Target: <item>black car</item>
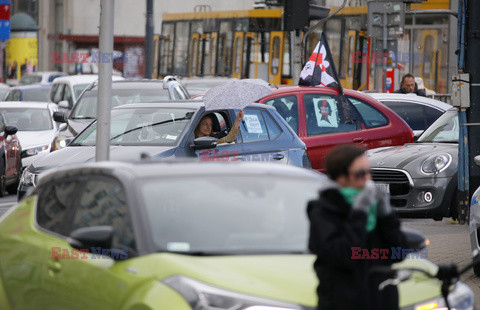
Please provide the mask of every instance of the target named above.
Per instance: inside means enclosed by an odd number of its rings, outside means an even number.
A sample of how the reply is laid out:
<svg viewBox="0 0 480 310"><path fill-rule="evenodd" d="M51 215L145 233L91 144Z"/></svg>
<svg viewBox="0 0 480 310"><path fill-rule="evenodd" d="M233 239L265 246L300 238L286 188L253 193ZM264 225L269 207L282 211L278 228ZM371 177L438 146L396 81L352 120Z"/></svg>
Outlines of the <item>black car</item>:
<svg viewBox="0 0 480 310"><path fill-rule="evenodd" d="M136 160L144 156L168 159L189 158L196 158L202 161L268 161L310 168L310 163L306 151L306 146L274 108L263 104L252 104L244 109L245 119L240 126L240 131L233 143L216 144L217 138L211 137L195 138L194 132L203 117L208 114L212 117L213 131L220 135L228 134L238 111L231 109L206 111L203 102L191 101L181 101L179 102L142 103L119 106L112 110L111 123L110 156L112 160L125 161ZM72 164L90 162L95 160L96 122L94 122L81 133L64 149L46 155L35 161L25 169L19 188L18 195L19 200L30 189L34 187L39 175L51 168Z"/></svg>
<svg viewBox="0 0 480 310"><path fill-rule="evenodd" d="M131 103L140 103L156 102L164 100L187 100L190 96L184 87L175 78L166 78L163 80L124 80L112 82L112 108L118 106ZM67 117L66 112L59 112L54 115L55 120L65 124L60 129L53 142L52 151L58 150L65 147L73 138L97 118L97 107L98 83L94 83L86 88Z"/></svg>

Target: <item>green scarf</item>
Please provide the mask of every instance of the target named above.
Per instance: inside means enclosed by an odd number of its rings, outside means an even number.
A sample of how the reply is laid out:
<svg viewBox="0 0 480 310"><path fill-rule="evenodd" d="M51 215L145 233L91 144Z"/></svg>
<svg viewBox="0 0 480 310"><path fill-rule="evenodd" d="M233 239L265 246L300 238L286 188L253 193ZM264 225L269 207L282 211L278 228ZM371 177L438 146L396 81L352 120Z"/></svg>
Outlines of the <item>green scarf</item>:
<svg viewBox="0 0 480 310"><path fill-rule="evenodd" d="M377 204L373 203L370 208L368 213L367 214L367 218L366 229L368 233L374 229L375 229L376 225L377 215L376 217L377 209ZM351 187L346 187L339 190L349 204L352 205L356 196L362 191Z"/></svg>

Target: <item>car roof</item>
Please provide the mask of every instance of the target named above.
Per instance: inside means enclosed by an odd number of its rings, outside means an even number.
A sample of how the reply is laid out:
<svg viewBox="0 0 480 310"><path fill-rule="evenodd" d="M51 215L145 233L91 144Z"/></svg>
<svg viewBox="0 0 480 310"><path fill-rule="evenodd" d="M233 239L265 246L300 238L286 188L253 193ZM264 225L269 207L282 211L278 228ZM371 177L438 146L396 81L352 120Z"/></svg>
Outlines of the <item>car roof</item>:
<svg viewBox="0 0 480 310"><path fill-rule="evenodd" d="M85 75L80 75L64 76L56 78L52 83L53 84L60 83L81 84L89 84L94 82L98 80L98 75L91 74L87 74ZM124 80L123 79L125 78L118 76L112 76L112 81Z"/></svg>
<svg viewBox="0 0 480 310"><path fill-rule="evenodd" d="M176 101L163 101L147 103L133 103L121 105L113 108L114 109L119 109L142 108L183 108L198 109L204 106L204 102L199 100L180 100ZM253 103L247 106L249 107L253 107L265 109L275 109L274 107L263 104ZM226 111L230 108L225 108ZM222 108L217 110L223 110Z"/></svg>
<svg viewBox="0 0 480 310"><path fill-rule="evenodd" d="M161 87L163 87L163 81L161 80L147 79L126 79L124 80L118 80L112 81L112 89L130 89L134 88L147 89L151 88L153 89L157 89ZM98 84L94 84L96 85L90 90L97 90L98 88Z"/></svg>
<svg viewBox="0 0 480 310"><path fill-rule="evenodd" d="M438 100L426 97L415 95L417 94L409 94L387 93L368 93L366 94L380 101L401 101L418 103L435 107L444 111L446 111L452 107L452 105L446 103Z"/></svg>
<svg viewBox="0 0 480 310"><path fill-rule="evenodd" d="M50 89L51 87L51 85L37 84L33 84L31 85L26 85L10 87L9 91L10 90L21 90L38 89Z"/></svg>
<svg viewBox="0 0 480 310"><path fill-rule="evenodd" d="M47 102L40 102L20 101L0 101L0 107L3 108L26 108L24 109L33 108L45 109L51 106L56 106L56 104Z"/></svg>
<svg viewBox="0 0 480 310"><path fill-rule="evenodd" d="M291 177L307 177L328 180L326 176L318 172L311 170L289 165L280 165L276 163L244 162L201 162L197 160L166 161L164 160L145 160L136 162L123 162L107 161L77 165L73 165L52 170L40 178L39 185L63 177L78 176L84 174L91 174L110 175L123 180L126 174L135 179L141 179L178 176L218 175L231 175L258 176L269 175Z"/></svg>

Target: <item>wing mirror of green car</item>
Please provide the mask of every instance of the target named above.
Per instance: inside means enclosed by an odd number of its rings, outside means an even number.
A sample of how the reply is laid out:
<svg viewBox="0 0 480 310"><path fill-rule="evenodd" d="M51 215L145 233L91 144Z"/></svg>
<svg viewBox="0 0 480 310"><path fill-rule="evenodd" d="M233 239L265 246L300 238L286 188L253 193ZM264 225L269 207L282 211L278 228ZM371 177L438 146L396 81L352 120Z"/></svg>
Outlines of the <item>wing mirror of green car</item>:
<svg viewBox="0 0 480 310"><path fill-rule="evenodd" d="M72 232L69 239L69 243L73 248L80 249L86 249L91 250L91 248L111 249L112 242L113 236L113 228L110 226L94 226L90 227L86 227L77 229Z"/></svg>
<svg viewBox="0 0 480 310"><path fill-rule="evenodd" d="M203 149L208 149L215 148L217 145L217 139L213 137L201 137L194 139L193 144L191 147L191 148L196 150Z"/></svg>
<svg viewBox="0 0 480 310"><path fill-rule="evenodd" d="M406 245L405 245L407 249L413 249L420 250L426 248L429 243L429 240L427 239L418 231L410 228L403 227L402 226L401 231L405 237Z"/></svg>

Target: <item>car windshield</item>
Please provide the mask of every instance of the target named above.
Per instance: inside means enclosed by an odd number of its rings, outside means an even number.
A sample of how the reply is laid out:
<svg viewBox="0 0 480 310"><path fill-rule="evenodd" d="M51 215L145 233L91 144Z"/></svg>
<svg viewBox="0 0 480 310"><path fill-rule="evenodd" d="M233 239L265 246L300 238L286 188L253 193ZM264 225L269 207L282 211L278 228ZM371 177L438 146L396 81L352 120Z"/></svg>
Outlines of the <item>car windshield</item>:
<svg viewBox="0 0 480 310"><path fill-rule="evenodd" d="M73 86L73 89L75 94L75 98L78 98L82 92L86 87L90 85L89 83L85 84L81 84Z"/></svg>
<svg viewBox="0 0 480 310"><path fill-rule="evenodd" d="M35 88L33 89L28 89L22 90L22 101L31 101L44 102L48 102L49 100L49 95L50 89L48 88Z"/></svg>
<svg viewBox="0 0 480 310"><path fill-rule="evenodd" d="M152 238L159 251L180 252L186 254L207 255L211 254L274 253L306 253L309 227L306 209L308 201L317 197L322 180L298 177L282 178L275 176L233 176L216 174L209 176L208 175L149 180L138 185L141 193L152 233Z"/></svg>
<svg viewBox="0 0 480 310"><path fill-rule="evenodd" d="M19 84L24 85L34 84L39 83L42 81L42 76L38 75L25 75L20 79Z"/></svg>
<svg viewBox="0 0 480 310"><path fill-rule="evenodd" d="M418 142L433 142L454 143L458 143L459 133L459 129L458 116L456 111L452 110L446 112L439 118L419 137Z"/></svg>
<svg viewBox="0 0 480 310"><path fill-rule="evenodd" d="M160 86L153 88L138 88L124 89L112 89L112 99L111 103L112 107L120 106L126 104L143 102L141 103L156 102L166 100L170 100L168 89L163 89L162 83L159 83ZM72 119L96 119L97 111L97 100L98 90L94 89L85 92L83 95L78 101L71 116Z"/></svg>
<svg viewBox="0 0 480 310"><path fill-rule="evenodd" d="M111 145L127 145L150 146L156 145L161 146L172 146L176 145L186 126L195 112L190 109L154 108L130 108L113 110L111 116L111 137L110 141ZM80 146L95 145L96 139L96 129L97 123L94 122L81 133L77 137L70 145L75 146Z"/></svg>
<svg viewBox="0 0 480 310"><path fill-rule="evenodd" d="M52 118L49 110L45 108L44 109L38 108L2 108L2 114L5 120L6 124L16 126L18 129L18 131L42 131L54 129L53 128Z"/></svg>

